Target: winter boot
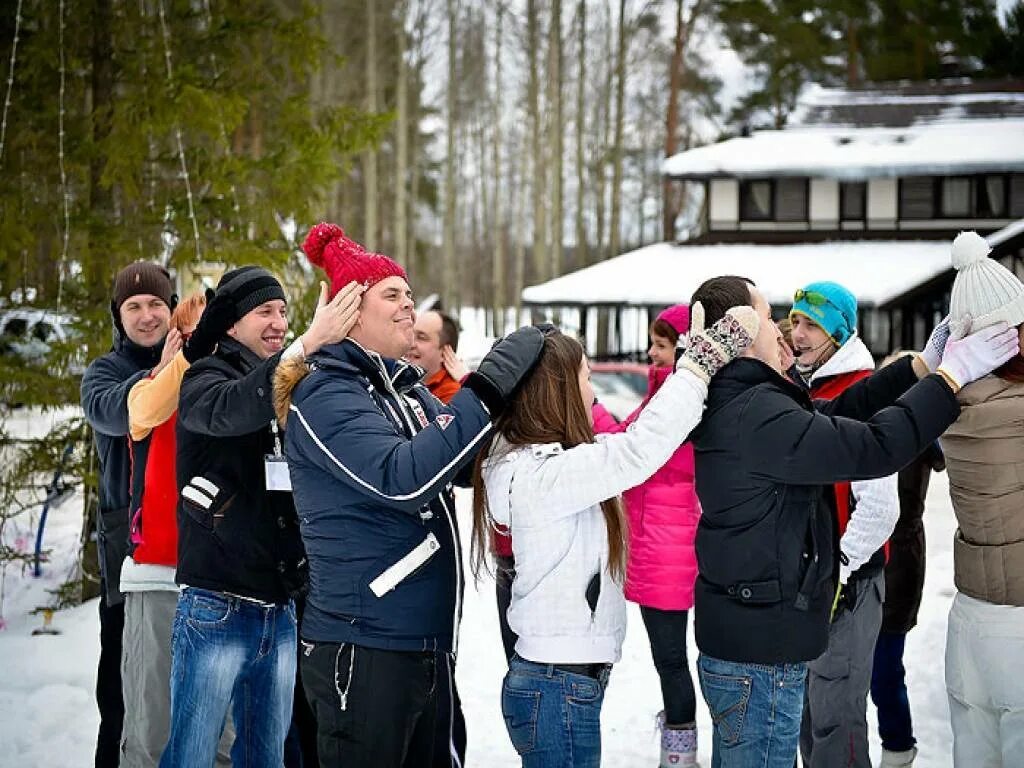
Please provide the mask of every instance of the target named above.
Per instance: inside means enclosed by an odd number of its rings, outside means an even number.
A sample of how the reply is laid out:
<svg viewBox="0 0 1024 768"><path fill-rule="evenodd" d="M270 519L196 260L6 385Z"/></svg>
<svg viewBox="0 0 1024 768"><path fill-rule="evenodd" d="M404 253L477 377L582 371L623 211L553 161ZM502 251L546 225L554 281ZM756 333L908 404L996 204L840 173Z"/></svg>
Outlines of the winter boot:
<svg viewBox="0 0 1024 768"><path fill-rule="evenodd" d="M659 724L661 728L661 749L660 768L677 768L681 767L693 768L697 767L697 738L695 722L690 724L679 727L664 725L664 714L659 713Z"/></svg>
<svg viewBox="0 0 1024 768"><path fill-rule="evenodd" d="M880 764L880 768L911 768L918 751L915 746L910 749L905 751L896 752L882 749L882 760Z"/></svg>

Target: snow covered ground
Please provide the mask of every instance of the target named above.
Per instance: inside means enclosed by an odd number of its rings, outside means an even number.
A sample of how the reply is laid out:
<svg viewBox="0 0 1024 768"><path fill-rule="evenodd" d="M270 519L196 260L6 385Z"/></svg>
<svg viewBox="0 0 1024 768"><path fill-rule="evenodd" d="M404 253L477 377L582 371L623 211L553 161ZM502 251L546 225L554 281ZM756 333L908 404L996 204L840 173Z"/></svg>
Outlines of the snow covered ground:
<svg viewBox="0 0 1024 768"><path fill-rule="evenodd" d="M82 497L78 494L53 511L46 527L45 546L52 549L51 561L39 580L19 569L7 572L3 613L7 626L0 634L0 767L40 768L58 765L74 768L91 766L98 717L93 700L98 642L98 618L96 601L56 614L53 623L61 635L32 637L31 632L43 622L29 612L52 601L46 590L55 588L73 568L81 522ZM915 727L921 753L915 768L948 768L951 764L951 735L942 673L947 614L953 594L952 538L955 527L945 475L934 476L925 517L929 551L929 565L919 626L908 637L906 657ZM500 644L492 580L486 579L477 587L467 586L457 678L468 722L469 741L467 764L500 767L519 765L501 719L499 693L505 665ZM631 605L623 659L612 674L603 712L604 765L620 768L657 766L658 742L654 728L655 713L660 709L660 693L639 611ZM709 716L698 698L702 765L710 765ZM459 507L465 532L469 530L470 494L460 494ZM9 535L31 540L34 530L27 520ZM877 762L880 750L874 728L874 711L869 705L874 755ZM697 653L690 639L691 662Z"/></svg>

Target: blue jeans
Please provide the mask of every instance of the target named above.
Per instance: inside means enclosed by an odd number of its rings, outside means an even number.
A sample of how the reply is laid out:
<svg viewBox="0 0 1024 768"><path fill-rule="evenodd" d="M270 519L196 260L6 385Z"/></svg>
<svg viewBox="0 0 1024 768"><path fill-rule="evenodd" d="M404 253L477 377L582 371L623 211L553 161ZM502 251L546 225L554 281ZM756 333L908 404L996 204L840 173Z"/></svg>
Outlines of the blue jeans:
<svg viewBox="0 0 1024 768"><path fill-rule="evenodd" d="M552 665L533 663L513 654L502 688L501 706L507 729L513 745L522 760L523 768L597 768L600 764L601 746L600 713L610 667L598 678L562 671Z"/></svg>
<svg viewBox="0 0 1024 768"><path fill-rule="evenodd" d="M291 718L297 660L295 611L293 605L262 605L211 591L188 588L180 595L172 631L171 710L170 737L160 763L161 768L209 768L213 763L228 709L231 704L236 734L231 756L235 768L280 768L283 762L284 744Z"/></svg>
<svg viewBox="0 0 1024 768"><path fill-rule="evenodd" d="M793 768L798 751L807 672L806 663L772 665L723 661L700 653L697 666L701 689L713 720L713 745L712 768Z"/></svg>
<svg viewBox="0 0 1024 768"><path fill-rule="evenodd" d="M910 750L915 744L903 661L906 633L881 632L876 640L871 685L871 697L877 709L879 733L884 749L897 752Z"/></svg>

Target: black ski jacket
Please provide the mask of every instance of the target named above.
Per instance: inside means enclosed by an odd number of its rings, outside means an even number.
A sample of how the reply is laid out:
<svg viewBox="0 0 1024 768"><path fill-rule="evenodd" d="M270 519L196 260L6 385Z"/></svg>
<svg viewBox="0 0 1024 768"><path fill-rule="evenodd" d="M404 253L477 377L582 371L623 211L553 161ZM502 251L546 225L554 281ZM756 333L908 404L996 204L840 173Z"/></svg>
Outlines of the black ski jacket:
<svg viewBox="0 0 1024 768"><path fill-rule="evenodd" d="M918 382L907 358L855 384L833 400L812 402L807 392L755 359L741 358L726 366L711 382L705 416L693 434L696 462L696 489L703 509L695 544L699 570L695 596L696 641L702 653L727 661L772 664L812 661L827 648L830 609L838 572L838 538L834 525L832 483L881 477L899 471L938 437L959 416L959 406L949 386L937 375Z"/></svg>

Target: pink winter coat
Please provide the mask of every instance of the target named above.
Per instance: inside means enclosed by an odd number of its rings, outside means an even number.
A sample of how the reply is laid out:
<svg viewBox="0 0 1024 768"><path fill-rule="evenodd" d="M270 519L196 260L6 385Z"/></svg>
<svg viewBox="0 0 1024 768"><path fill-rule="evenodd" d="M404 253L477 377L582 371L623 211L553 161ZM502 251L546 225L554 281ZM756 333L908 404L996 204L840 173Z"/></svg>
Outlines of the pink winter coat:
<svg viewBox="0 0 1024 768"><path fill-rule="evenodd" d="M644 606L665 610L690 610L694 604L694 586L698 571L694 543L700 515L700 508L694 486L694 457L692 445L685 443L648 481L623 493L628 524L629 546L624 592L627 599ZM649 371L648 396L635 412L619 424L598 402L593 407L595 433L623 432L637 417L649 400L671 373L671 369L652 366Z"/></svg>

